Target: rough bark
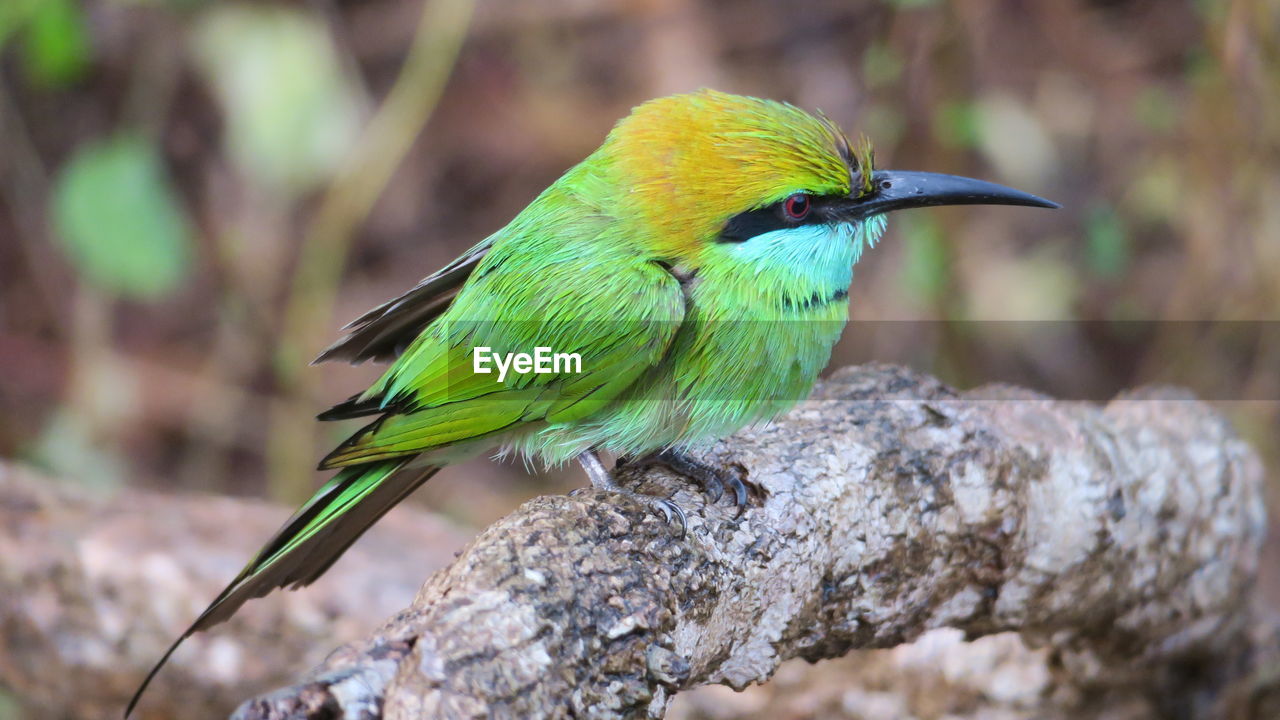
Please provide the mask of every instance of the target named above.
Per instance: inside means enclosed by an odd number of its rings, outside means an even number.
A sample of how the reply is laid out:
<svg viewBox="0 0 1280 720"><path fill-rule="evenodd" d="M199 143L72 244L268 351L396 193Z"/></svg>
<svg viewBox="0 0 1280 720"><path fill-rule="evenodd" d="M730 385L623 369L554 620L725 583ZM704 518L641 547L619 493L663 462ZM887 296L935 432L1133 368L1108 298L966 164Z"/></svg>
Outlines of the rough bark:
<svg viewBox="0 0 1280 720"><path fill-rule="evenodd" d="M595 491L534 499L486 530L422 587L413 603L368 639L339 648L304 682L244 703L235 718L661 717L675 692L714 682L738 688L767 679L786 658L830 659L856 648L896 647L933 628L954 627L973 637L1014 630L1031 646L1051 646L1065 673L1082 685L1138 684L1190 658L1236 658L1245 643L1246 602L1264 530L1261 467L1251 452L1210 408L1178 390L1146 389L1129 393L1104 406L1051 400L1028 392L996 387L961 394L900 368L866 367L839 371L802 406L771 427L739 434L708 452L705 460L746 476L761 492L739 518L725 499L715 504L664 469L623 470L623 484L675 498L690 514L687 536L633 501Z"/></svg>
<svg viewBox="0 0 1280 720"><path fill-rule="evenodd" d="M20 703L19 718L119 718L133 689L171 641L194 618L289 513L289 508L243 499L163 494L132 490L109 495L91 485L59 483L17 466L0 463L0 718L10 717L7 697ZM291 679L322 660L334 643L359 639L414 596L424 574L445 565L466 537L437 516L405 507L392 512L324 578L304 592L279 593L251 604L226 625L190 639L158 677L133 717L137 719L225 717L246 695Z"/></svg>

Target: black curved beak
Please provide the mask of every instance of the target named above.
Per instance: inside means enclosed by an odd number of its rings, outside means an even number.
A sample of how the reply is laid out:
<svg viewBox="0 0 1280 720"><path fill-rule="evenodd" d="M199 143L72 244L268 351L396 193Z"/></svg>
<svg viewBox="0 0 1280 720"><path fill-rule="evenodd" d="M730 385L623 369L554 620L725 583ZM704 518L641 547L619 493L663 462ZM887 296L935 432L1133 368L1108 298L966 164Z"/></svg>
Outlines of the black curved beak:
<svg viewBox="0 0 1280 720"><path fill-rule="evenodd" d="M1058 204L1034 195L997 184L961 176L926 172L883 170L872 173L872 190L856 198L851 198L843 204L842 213L852 215L852 219L860 219L897 210L930 206L980 204L1060 208Z"/></svg>

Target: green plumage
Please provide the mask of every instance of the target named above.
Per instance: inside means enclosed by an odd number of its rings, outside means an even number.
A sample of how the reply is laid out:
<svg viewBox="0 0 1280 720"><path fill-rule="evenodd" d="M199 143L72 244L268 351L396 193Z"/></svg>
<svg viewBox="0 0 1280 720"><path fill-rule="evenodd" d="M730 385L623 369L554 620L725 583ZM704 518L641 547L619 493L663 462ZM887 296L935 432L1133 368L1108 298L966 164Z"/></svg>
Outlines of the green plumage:
<svg viewBox="0 0 1280 720"><path fill-rule="evenodd" d="M665 448L687 448L721 437L752 421L764 420L803 397L820 371L847 316L846 288L862 232L854 226L814 226L791 238L781 235L716 246L716 231L731 216L810 189L846 193L856 168L848 165L847 143L828 123L781 104L709 92L654 101L614 131L604 146L549 187L507 226L410 291L354 322L352 332L319 359L391 359L394 363L366 392L331 409L322 419L369 417L374 419L326 457L320 467L340 471L293 517L178 640L224 620L246 601L280 587L312 583L373 522L442 466L495 448L556 465L594 448L634 457ZM725 147L741 151L723 192L689 186L673 175L679 167L663 160L663 141L700 153L714 130L733 129L738 121L752 126ZM581 356L581 373L493 375L472 373L472 354L478 345L500 354L544 347ZM692 217L677 230L648 215L662 208L636 207L634 193L664 191L673 202L703 195L707 212L700 229ZM769 197L732 198L753 168L796 169ZM637 156L629 137L644 134L653 142ZM701 123L687 115L690 105L705 105Z"/></svg>
<svg viewBox="0 0 1280 720"><path fill-rule="evenodd" d="M847 320L852 266L885 228L880 212L858 212L861 204L891 200L889 177L874 186L869 144L855 151L832 123L784 104L705 91L647 102L619 124L598 150L546 190L505 227L402 296L364 315L319 360L394 360L386 373L365 392L321 415L321 419L366 418L369 422L323 460L320 467L339 471L272 539L179 639L226 619L244 602L279 587L308 585L373 523L443 465L494 449L555 465L599 449L630 457L703 445L783 411L807 395ZM473 372L477 346L502 354L546 349L580 356L580 372L485 374ZM929 194L916 191L898 204L924 204ZM973 202L972 188L961 188L958 202Z"/></svg>

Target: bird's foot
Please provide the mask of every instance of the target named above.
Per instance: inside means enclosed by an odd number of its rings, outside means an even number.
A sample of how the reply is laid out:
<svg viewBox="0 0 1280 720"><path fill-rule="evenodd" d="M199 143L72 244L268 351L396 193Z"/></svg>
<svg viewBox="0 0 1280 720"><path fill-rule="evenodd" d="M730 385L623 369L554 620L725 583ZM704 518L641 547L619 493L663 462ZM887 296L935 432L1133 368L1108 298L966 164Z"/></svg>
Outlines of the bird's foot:
<svg viewBox="0 0 1280 720"><path fill-rule="evenodd" d="M586 451L578 456L578 460L586 472L593 486L597 489L624 495L662 514L668 523L678 519L681 538L687 533L687 516L684 510L672 500L643 494L620 486L614 478L612 473L606 469L594 451Z"/></svg>
<svg viewBox="0 0 1280 720"><path fill-rule="evenodd" d="M701 462L682 452L674 450L664 450L634 459L620 459L618 464L643 467L655 465L662 465L677 473L697 481L709 494L713 503L718 502L723 495L726 487L733 492L737 514L741 516L742 508L747 504L748 496L747 484L738 474L726 472L720 468Z"/></svg>

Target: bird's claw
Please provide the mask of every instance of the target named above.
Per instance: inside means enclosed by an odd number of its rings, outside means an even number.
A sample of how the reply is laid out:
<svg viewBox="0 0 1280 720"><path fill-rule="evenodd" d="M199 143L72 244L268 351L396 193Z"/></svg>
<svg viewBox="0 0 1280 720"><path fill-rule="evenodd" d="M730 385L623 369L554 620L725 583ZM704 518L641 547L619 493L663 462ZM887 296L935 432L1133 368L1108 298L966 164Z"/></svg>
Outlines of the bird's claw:
<svg viewBox="0 0 1280 720"><path fill-rule="evenodd" d="M594 487L598 489L627 496L652 509L662 513L667 523L671 524L674 519L678 519L680 527L680 537L683 538L687 532L687 516L684 510L672 500L643 494L620 486L612 473L606 470L594 450L581 453L578 458ZM619 465L626 464L621 459Z"/></svg>
<svg viewBox="0 0 1280 720"><path fill-rule="evenodd" d="M648 496L641 496L646 500L650 507L662 513L667 523L671 524L674 519L679 521L680 531L680 537L684 537L687 533L687 514L679 505L670 499L662 498L656 498Z"/></svg>
<svg viewBox="0 0 1280 720"><path fill-rule="evenodd" d="M668 498L657 497L623 488L617 488L612 491L630 498L653 511L662 515L666 523L670 525L678 522L679 528L679 537L683 538L687 533L688 522L686 512L679 504Z"/></svg>
<svg viewBox="0 0 1280 720"><path fill-rule="evenodd" d="M724 473L718 468L696 460L683 453L671 450L646 455L630 463L643 466L659 464L698 482L709 495L712 503L716 503L723 497L726 486L733 491L736 510L736 515L740 516L748 500L748 490L745 482L736 474Z"/></svg>

